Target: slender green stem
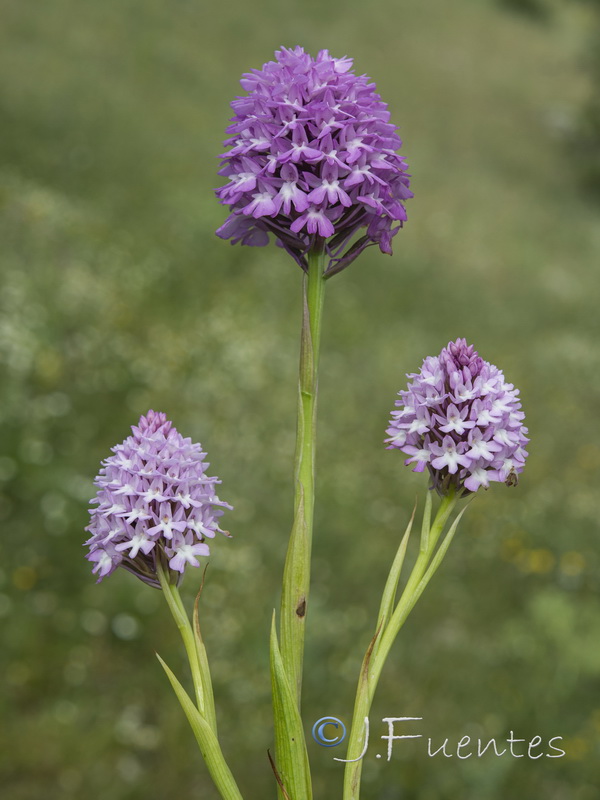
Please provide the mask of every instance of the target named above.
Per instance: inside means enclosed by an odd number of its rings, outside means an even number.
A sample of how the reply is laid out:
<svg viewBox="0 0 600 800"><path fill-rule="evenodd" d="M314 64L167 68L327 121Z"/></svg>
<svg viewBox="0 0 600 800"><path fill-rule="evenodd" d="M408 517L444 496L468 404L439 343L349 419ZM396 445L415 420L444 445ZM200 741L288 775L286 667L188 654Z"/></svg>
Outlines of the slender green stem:
<svg viewBox="0 0 600 800"><path fill-rule="evenodd" d="M310 567L313 523L316 421L319 352L325 281L323 274L325 257L322 247L318 246L312 249L308 256L308 270L303 279L303 314L299 374L298 412L295 463L294 521L288 547L284 571L281 608L281 654L285 671L296 695L299 709L301 701L302 673L305 625L310 583Z"/></svg>
<svg viewBox="0 0 600 800"><path fill-rule="evenodd" d="M157 571L162 590L172 615L179 630L185 647L191 671L195 692L196 706L174 674L158 654L158 658L166 673L191 726L208 770L223 800L242 800L242 796L226 761L217 738L215 710L207 658L203 643L196 637L178 590L177 586L171 583L169 572L157 558Z"/></svg>
<svg viewBox="0 0 600 800"><path fill-rule="evenodd" d="M172 615L181 635L187 655L192 675L197 707L200 713L205 716L206 712L201 670L194 634L187 614L182 603L177 586L170 583L169 576L158 558L157 561L157 570L162 590Z"/></svg>
<svg viewBox="0 0 600 800"><path fill-rule="evenodd" d="M221 750L217 737L207 721L201 714L175 675L158 653L157 657L167 676L193 731L205 763L219 793L223 800L243 800L242 796Z"/></svg>
<svg viewBox="0 0 600 800"><path fill-rule="evenodd" d="M414 566L401 598L388 625L383 633L376 657L371 664L371 674L370 678L376 685L388 654L398 633L416 602L414 595L425 574L445 525L457 502L458 496L453 492L443 498L439 507L428 537L425 548L421 548Z"/></svg>
<svg viewBox="0 0 600 800"><path fill-rule="evenodd" d="M201 676L204 699L205 711L205 716L215 735L218 736L215 703L209 664L206 649L201 634L199 620L199 608L200 592L195 600L192 624L196 646ZM185 610L178 595L184 614Z"/></svg>
<svg viewBox="0 0 600 800"><path fill-rule="evenodd" d="M364 657L358 683L347 754L344 781L343 800L359 800L362 769L362 758L365 742L365 718L368 717L381 672L390 649L399 631L426 585L436 569L428 569L432 563L436 546L447 521L459 498L453 493L443 498L431 528L428 521L424 522L420 550L412 571L396 607L388 623L383 622L376 632Z"/></svg>

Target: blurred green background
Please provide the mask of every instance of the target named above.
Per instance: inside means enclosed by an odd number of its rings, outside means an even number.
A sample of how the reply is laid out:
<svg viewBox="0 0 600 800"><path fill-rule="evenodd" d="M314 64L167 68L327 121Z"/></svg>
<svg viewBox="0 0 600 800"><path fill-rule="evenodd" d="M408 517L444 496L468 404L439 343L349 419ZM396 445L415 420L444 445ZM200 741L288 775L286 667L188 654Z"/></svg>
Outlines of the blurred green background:
<svg viewBox="0 0 600 800"><path fill-rule="evenodd" d="M194 0L3 0L0 4L0 787L5 800L149 800L216 797L187 724L154 657L155 650L185 676L183 651L161 595L124 572L97 586L82 555L88 503L99 461L148 407L166 411L181 432L202 442L235 510L225 518L234 540L215 540L202 606L225 751L248 799L275 796L266 750L272 745L267 640L291 519L291 485L301 272L280 250L231 247L213 235L226 213L213 197L218 155L241 72L262 65L281 44L354 56L357 70L373 76L401 131L416 193L391 259L371 250L328 284L320 399L317 518L305 685L306 730L320 716L335 715L349 723L359 664L372 632L383 580L417 494L422 501L425 482L382 446L386 421L405 376L453 337L466 336L521 389L531 435L530 460L517 490L496 486L474 502L440 572L407 624L386 667L372 716L372 746L364 762L364 800L503 800L509 798L595 800L600 782L600 568L598 530L600 461L599 210L584 188L588 162L577 144L582 121L596 100L590 57L600 42L599 4L572 1L409 0L279 0L211 5ZM564 736L565 758L428 758L425 739L400 743L390 763L375 759L384 716L422 716L410 732L442 739ZM342 766L309 738L317 799L340 797ZM199 576L188 574L183 593L191 603Z"/></svg>

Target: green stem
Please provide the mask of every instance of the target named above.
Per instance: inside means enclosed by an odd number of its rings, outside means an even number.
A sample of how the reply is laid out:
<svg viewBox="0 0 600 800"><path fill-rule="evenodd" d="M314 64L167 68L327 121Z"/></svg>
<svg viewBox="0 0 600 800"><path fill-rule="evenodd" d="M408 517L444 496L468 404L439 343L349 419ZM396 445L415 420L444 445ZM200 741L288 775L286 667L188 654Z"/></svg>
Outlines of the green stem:
<svg viewBox="0 0 600 800"><path fill-rule="evenodd" d="M184 608L177 586L170 583L168 573L157 558L157 570L162 590L174 620L178 628L184 644L191 670L195 693L197 708L202 716L206 716L206 712L201 670L194 634L187 614Z"/></svg>
<svg viewBox="0 0 600 800"><path fill-rule="evenodd" d="M432 526L429 531L428 539L425 547L420 549L419 554L408 581L393 615L382 636L380 645L377 650L377 655L372 664L372 674L371 679L377 682L390 649L398 633L416 602L415 594L424 576L444 527L458 500L458 496L453 492L443 497Z"/></svg>
<svg viewBox="0 0 600 800"><path fill-rule="evenodd" d="M174 674L158 654L156 654L167 675L190 724L209 772L223 800L243 800L239 789L223 755L217 736L215 710L207 658L203 644L198 636L197 640L177 587L171 583L169 572L157 557L157 572L163 593L182 638L186 651L192 675L196 701L196 706Z"/></svg>
<svg viewBox="0 0 600 800"><path fill-rule="evenodd" d="M325 282L324 273L325 255L322 246L316 246L308 253L308 270L303 279L303 314L299 374L298 411L294 482L295 486L294 503L294 520L286 558L283 580L281 608L281 652L284 668L300 709L305 626L310 584L310 568L313 522L316 421L319 351Z"/></svg>
<svg viewBox="0 0 600 800"><path fill-rule="evenodd" d="M454 492L443 498L433 523L424 527L419 554L401 597L388 623L377 630L363 660L357 690L347 753L344 780L343 800L359 800L362 769L362 758L365 742L365 719L369 714L372 702L385 661L398 633L423 590L433 575L435 569L428 570L434 556L435 549L445 525L459 498Z"/></svg>
<svg viewBox="0 0 600 800"><path fill-rule="evenodd" d="M223 800L243 800L242 796L222 753L217 737L207 721L200 713L175 675L160 656L156 654L158 659L166 674L188 720L193 731L205 763L219 793Z"/></svg>

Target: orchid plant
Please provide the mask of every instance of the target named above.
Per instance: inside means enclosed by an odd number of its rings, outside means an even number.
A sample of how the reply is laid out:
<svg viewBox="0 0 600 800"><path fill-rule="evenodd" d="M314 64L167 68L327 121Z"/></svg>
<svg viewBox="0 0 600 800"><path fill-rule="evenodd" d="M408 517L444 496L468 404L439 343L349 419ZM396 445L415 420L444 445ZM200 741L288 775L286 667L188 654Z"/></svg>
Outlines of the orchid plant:
<svg viewBox="0 0 600 800"><path fill-rule="evenodd" d="M397 152L402 144L386 106L367 77L353 73L351 58L334 58L324 49L315 59L299 47L277 51L274 60L242 77L243 95L232 101L233 114L220 173L228 182L215 193L231 212L216 234L235 243L261 247L273 240L301 267L303 289L294 485L294 517L283 574L281 608L273 617L270 640L275 753L270 762L282 800L310 800L313 795L301 710L304 640L308 616L315 485L316 418L320 340L325 284L372 244L391 255L392 240L406 220L405 201L412 197L405 161ZM468 503L493 481L514 486L525 464L527 439L518 392L498 368L483 360L472 346L460 337L424 362L399 397L388 425L386 445L406 455L405 464L428 476L418 555L398 599L397 593L415 513L402 537L383 590L379 614L360 671L345 766L343 800L358 800L369 711L383 667L398 632L443 559ZM101 581L121 566L163 593L186 648L194 687L193 700L164 661L160 660L190 723L211 776L223 800L239 800L243 797L221 750L208 659L200 629L197 597L191 622L178 591L186 569L200 567L210 551L207 541L227 532L219 527L220 517L232 507L215 494L219 479L207 476L203 447L180 435L163 413L149 411L101 467L90 521L87 557Z"/></svg>

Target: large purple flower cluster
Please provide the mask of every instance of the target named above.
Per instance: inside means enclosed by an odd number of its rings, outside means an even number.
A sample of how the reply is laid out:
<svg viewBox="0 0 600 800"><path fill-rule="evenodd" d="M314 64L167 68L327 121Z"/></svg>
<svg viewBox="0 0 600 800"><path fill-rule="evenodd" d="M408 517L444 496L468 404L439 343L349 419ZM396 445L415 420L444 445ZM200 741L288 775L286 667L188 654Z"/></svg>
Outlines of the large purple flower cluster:
<svg viewBox="0 0 600 800"><path fill-rule="evenodd" d="M90 510L92 523L85 529L90 532L88 560L95 563L93 572L98 574L100 580L122 566L150 585L160 588L157 570L157 558L180 580L186 565L199 566L198 556L209 556L209 548L204 539L214 537L216 531L227 534L218 527L218 519L229 505L217 497L214 486L221 481L204 474L208 466L201 445L181 436L163 414L150 410L132 429L132 435L112 449L114 454L105 460L95 482L99 489L92 502L98 506Z"/></svg>
<svg viewBox="0 0 600 800"><path fill-rule="evenodd" d="M443 495L451 488L474 492L482 486L487 488L491 480L515 485L526 460L527 428L523 426L524 415L518 397L519 391L506 382L500 370L482 359L472 345L468 346L465 339L459 339L443 349L439 356L425 358L420 373L407 376L411 381L396 403L400 410L393 411L386 442L389 448L397 448L409 456L405 464L415 463L413 471L420 472L427 467L432 477L435 488Z"/></svg>
<svg viewBox="0 0 600 800"><path fill-rule="evenodd" d="M396 152L402 144L386 106L367 77L352 73L352 58L335 58L323 49L315 60L300 47L276 51L275 60L243 76L240 84L248 93L230 103L235 113L228 131L231 135L224 144L231 148L221 156L223 166L219 173L230 181L215 192L232 213L216 233L222 238L259 247L268 243L270 234L306 269L306 254L318 239L323 240L329 259L328 275L346 267L366 246L377 243L383 252L392 254L391 240L407 218L403 202L412 196L404 159ZM366 233L344 252L352 235L366 227Z"/></svg>

